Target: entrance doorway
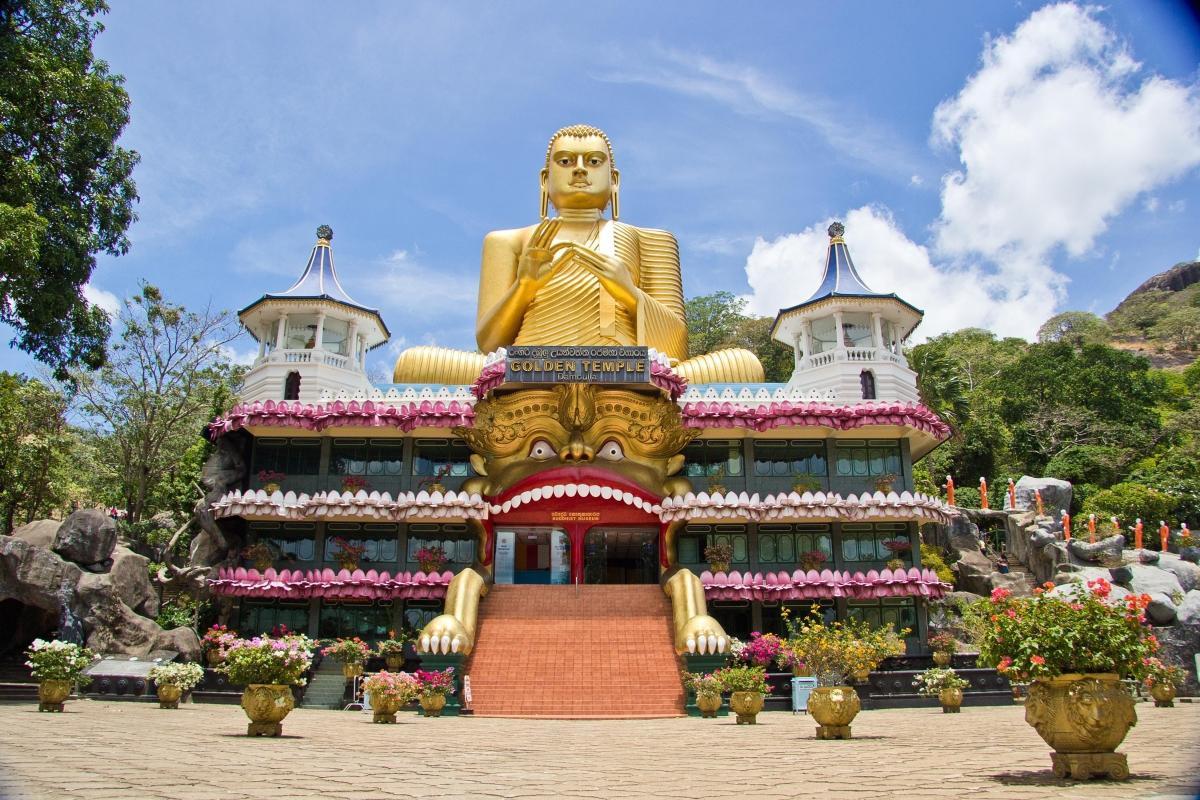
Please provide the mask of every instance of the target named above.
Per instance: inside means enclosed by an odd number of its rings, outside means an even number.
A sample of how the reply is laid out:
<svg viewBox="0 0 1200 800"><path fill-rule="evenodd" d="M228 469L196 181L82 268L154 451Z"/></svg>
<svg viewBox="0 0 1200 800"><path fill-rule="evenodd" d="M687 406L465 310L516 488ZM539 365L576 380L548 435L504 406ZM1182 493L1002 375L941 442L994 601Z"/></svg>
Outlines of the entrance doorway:
<svg viewBox="0 0 1200 800"><path fill-rule="evenodd" d="M658 582L659 574L657 559L658 551L658 529L650 527L592 527L584 536L584 584L653 584Z"/></svg>
<svg viewBox="0 0 1200 800"><path fill-rule="evenodd" d="M570 582L570 555L569 538L563 529L555 527L517 527L496 529L496 552L495 579L497 583L534 584L566 584Z"/></svg>

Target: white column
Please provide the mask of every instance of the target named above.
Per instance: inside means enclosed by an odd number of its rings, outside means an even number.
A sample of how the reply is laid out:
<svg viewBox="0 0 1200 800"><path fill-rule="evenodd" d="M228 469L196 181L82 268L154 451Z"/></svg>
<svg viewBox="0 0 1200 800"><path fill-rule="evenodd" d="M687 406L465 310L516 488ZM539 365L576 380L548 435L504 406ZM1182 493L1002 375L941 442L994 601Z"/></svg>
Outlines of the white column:
<svg viewBox="0 0 1200 800"><path fill-rule="evenodd" d="M258 350L257 359L261 360L265 354L266 348L266 341L269 334L269 329L264 326L260 326L256 331L258 341Z"/></svg>
<svg viewBox="0 0 1200 800"><path fill-rule="evenodd" d="M349 327L347 342L348 347L347 358L349 364L356 364L358 360L358 335L357 337L358 324L358 320L351 320Z"/></svg>
<svg viewBox="0 0 1200 800"><path fill-rule="evenodd" d="M358 338L358 351L359 353L358 360L360 368L365 372L365 359L367 350L366 345L366 339L365 335L360 335Z"/></svg>
<svg viewBox="0 0 1200 800"><path fill-rule="evenodd" d="M813 342L811 320L805 320L801 323L801 338L804 355L804 363L811 363L811 359L813 355Z"/></svg>
<svg viewBox="0 0 1200 800"><path fill-rule="evenodd" d="M323 343L323 327L326 315L323 311L318 314L316 330L314 336L314 341L313 350L321 350Z"/></svg>
<svg viewBox="0 0 1200 800"><path fill-rule="evenodd" d="M286 348L286 325L288 317L286 313L281 315L278 322L276 338L275 348L281 350Z"/></svg>
<svg viewBox="0 0 1200 800"><path fill-rule="evenodd" d="M843 320L843 312L837 310L834 314L835 328L835 349L841 350L845 350Z"/></svg>
<svg viewBox="0 0 1200 800"><path fill-rule="evenodd" d="M883 340L881 321L881 313L872 313L873 333L873 342L876 350L882 350L884 345Z"/></svg>

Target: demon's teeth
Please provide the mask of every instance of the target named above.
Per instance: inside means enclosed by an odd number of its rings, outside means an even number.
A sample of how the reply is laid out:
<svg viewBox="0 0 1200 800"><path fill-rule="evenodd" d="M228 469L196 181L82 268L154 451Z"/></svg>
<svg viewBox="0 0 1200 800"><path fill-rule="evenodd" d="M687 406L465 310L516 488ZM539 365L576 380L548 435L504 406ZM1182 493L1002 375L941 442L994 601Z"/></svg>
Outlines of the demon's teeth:
<svg viewBox="0 0 1200 800"><path fill-rule="evenodd" d="M566 487L561 484L556 484L553 488L553 495L555 498L559 498L563 497L566 491Z"/></svg>
<svg viewBox="0 0 1200 800"><path fill-rule="evenodd" d="M592 498L600 498L602 491L602 487L595 485L589 485L588 488L588 492Z"/></svg>
<svg viewBox="0 0 1200 800"><path fill-rule="evenodd" d="M563 487L564 492L567 497L576 497L578 489L575 484L568 484Z"/></svg>
<svg viewBox="0 0 1200 800"><path fill-rule="evenodd" d="M543 487L535 487L528 493L531 500L536 501L540 501L543 497Z"/></svg>
<svg viewBox="0 0 1200 800"><path fill-rule="evenodd" d="M612 499L613 495L613 491L612 487L606 485L601 487L600 496L604 499Z"/></svg>

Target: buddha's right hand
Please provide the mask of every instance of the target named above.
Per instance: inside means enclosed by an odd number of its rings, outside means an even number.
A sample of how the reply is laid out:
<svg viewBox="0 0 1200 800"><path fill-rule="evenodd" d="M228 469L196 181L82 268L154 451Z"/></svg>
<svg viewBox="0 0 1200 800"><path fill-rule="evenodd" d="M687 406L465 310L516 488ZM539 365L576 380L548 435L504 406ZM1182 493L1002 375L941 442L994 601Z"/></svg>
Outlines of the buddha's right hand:
<svg viewBox="0 0 1200 800"><path fill-rule="evenodd" d="M560 219L543 220L534 231L519 258L517 272L517 283L539 289L552 277L554 269L553 259L555 254L551 246L560 226Z"/></svg>

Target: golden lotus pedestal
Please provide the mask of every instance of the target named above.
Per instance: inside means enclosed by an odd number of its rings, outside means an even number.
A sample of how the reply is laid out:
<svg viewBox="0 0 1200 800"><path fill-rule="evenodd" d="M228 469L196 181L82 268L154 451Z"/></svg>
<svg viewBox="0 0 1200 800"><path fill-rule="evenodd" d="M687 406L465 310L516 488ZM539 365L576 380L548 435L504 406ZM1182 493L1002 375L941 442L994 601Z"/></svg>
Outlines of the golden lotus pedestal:
<svg viewBox="0 0 1200 800"><path fill-rule="evenodd" d="M178 709L180 700L183 692L180 687L168 684L157 684L156 689L157 697L159 701L160 708L165 709Z"/></svg>
<svg viewBox="0 0 1200 800"><path fill-rule="evenodd" d="M1025 706L1026 720L1053 749L1051 754L1053 773L1060 778L1071 777L1078 780L1105 775L1115 780L1126 780L1130 775L1125 754L1114 752L1137 721L1133 698L1121 684L1117 674L1083 674L1073 673L1047 679L1038 679L1030 687Z"/></svg>
<svg viewBox="0 0 1200 800"><path fill-rule="evenodd" d="M248 725L247 736L264 736L279 737L282 733L281 722L294 707L294 698L290 686L274 684L249 684L244 691L241 700L241 706L251 721Z"/></svg>
<svg viewBox="0 0 1200 800"><path fill-rule="evenodd" d="M730 694L730 708L736 715L736 724L756 724L756 717L762 711L765 701L764 695L760 692L735 691Z"/></svg>
<svg viewBox="0 0 1200 800"><path fill-rule="evenodd" d="M38 712L64 712L64 701L69 697L72 685L71 681L61 680L45 680L40 682L38 687L39 701Z"/></svg>
<svg viewBox="0 0 1200 800"><path fill-rule="evenodd" d="M1176 695L1176 690L1174 686L1159 684L1152 686L1150 692L1155 702L1155 707L1166 708L1174 707L1173 701Z"/></svg>
<svg viewBox="0 0 1200 800"><path fill-rule="evenodd" d="M855 690L847 685L833 687L818 687L812 690L807 705L808 712L818 724L816 735L817 739L851 739L851 728L850 724L861 708L861 701Z"/></svg>
<svg viewBox="0 0 1200 800"><path fill-rule="evenodd" d="M384 724L396 724L396 715L400 708L401 702L399 698L393 698L377 697L372 693L371 701L373 716L373 723Z"/></svg>

